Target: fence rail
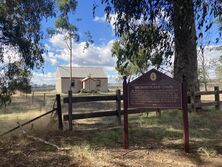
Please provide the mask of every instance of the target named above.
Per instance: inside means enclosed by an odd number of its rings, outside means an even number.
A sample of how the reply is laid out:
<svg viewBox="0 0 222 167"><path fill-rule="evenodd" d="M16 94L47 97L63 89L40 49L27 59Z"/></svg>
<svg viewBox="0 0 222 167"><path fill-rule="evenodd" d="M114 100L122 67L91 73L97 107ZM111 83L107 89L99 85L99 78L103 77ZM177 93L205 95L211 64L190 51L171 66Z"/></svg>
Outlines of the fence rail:
<svg viewBox="0 0 222 167"><path fill-rule="evenodd" d="M115 95L108 95L104 96L103 95L99 96L73 96L72 99L72 103L81 102L97 101L110 101L117 100L117 96ZM69 97L65 97L63 100L64 103L69 103ZM123 96L121 96L121 101L123 98Z"/></svg>
<svg viewBox="0 0 222 167"><path fill-rule="evenodd" d="M55 103L56 101L56 106L53 105L53 109L52 109L49 111L32 119L15 127L1 134L0 133L0 137L1 137L10 133L20 128L21 127L22 127L31 123L34 121L35 121L47 115L48 115L53 112L56 111L58 118L58 129L61 130L63 129L62 116L61 103L61 99L59 94L57 94L56 96Z"/></svg>
<svg viewBox="0 0 222 167"><path fill-rule="evenodd" d="M67 115L63 115L64 122L65 121L69 121L69 126L72 126L72 120L77 119L93 118L98 117L113 116L117 116L118 119L121 124L121 115L123 115L123 111L121 108L121 100L123 100L123 95L120 94L120 90L117 90L115 95L111 95L103 96L104 95L98 96L77 96L71 97L73 96L65 97L63 100L64 103L68 103L69 105L69 114ZM193 93L194 92L189 92L187 93L190 103L189 101L188 107L190 110L210 106L215 106L216 110L220 110L220 104L222 104L222 102L220 102L220 94L222 94L222 90L219 90L219 87L215 87L213 91L200 91ZM116 103L116 108L115 110L97 111L96 111L92 113L87 113L73 114L72 109L73 111L72 106L69 102L73 103L86 102L90 102L97 101L115 101ZM157 113L157 115L161 115L160 110L161 109L129 109L127 114L133 114L138 113L149 112L153 111ZM200 100L196 100L199 98L200 99L202 95L214 95L214 101L208 102L201 102ZM72 129L72 127L69 128Z"/></svg>
<svg viewBox="0 0 222 167"><path fill-rule="evenodd" d="M195 110L198 108L210 106L215 106L216 111L217 110L220 110L220 105L222 102L220 100L220 94L222 94L222 90L221 89L220 91L218 86L215 86L214 89L214 91L204 91L190 92L186 93L188 94L188 99L189 97L190 104L188 104L188 108ZM203 95L214 95L214 101L208 102L200 102L201 96Z"/></svg>

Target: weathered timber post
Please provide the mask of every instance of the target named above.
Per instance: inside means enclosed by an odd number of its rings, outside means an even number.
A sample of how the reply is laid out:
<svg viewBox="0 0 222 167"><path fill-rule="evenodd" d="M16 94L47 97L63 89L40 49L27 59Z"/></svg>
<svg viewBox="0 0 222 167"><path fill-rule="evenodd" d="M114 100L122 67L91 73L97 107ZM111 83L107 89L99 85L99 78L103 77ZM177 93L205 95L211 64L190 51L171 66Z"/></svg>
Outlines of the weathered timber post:
<svg viewBox="0 0 222 167"><path fill-rule="evenodd" d="M72 125L72 91L70 91L72 90L68 91L69 101L69 109L68 107L69 111L68 109L69 121L69 129L71 132L73 128Z"/></svg>
<svg viewBox="0 0 222 167"><path fill-rule="evenodd" d="M127 85L126 76L124 76L123 79L123 98L124 96L123 100L124 98L123 104L124 102L124 148L127 149L128 149L129 145L128 140L128 92Z"/></svg>
<svg viewBox="0 0 222 167"><path fill-rule="evenodd" d="M188 101L187 94L187 85L185 81L185 77L183 77L182 90L182 105L183 117L184 131L183 135L184 143L184 148L186 153L190 152L189 151L189 127L188 114L187 99Z"/></svg>
<svg viewBox="0 0 222 167"><path fill-rule="evenodd" d="M119 123L120 125L121 123L121 93L120 89L117 89L116 92L116 107L117 115Z"/></svg>
<svg viewBox="0 0 222 167"><path fill-rule="evenodd" d="M56 112L57 110L58 122L58 126L59 130L63 130L62 114L61 103L61 101L60 94L56 94L57 109Z"/></svg>
<svg viewBox="0 0 222 167"><path fill-rule="evenodd" d="M34 92L33 90L32 97L32 105L34 101Z"/></svg>
<svg viewBox="0 0 222 167"><path fill-rule="evenodd" d="M43 98L43 106L47 105L46 104L46 93L44 93Z"/></svg>
<svg viewBox="0 0 222 167"><path fill-rule="evenodd" d="M156 115L159 119L161 116L161 110L159 109L157 109L156 114Z"/></svg>
<svg viewBox="0 0 222 167"><path fill-rule="evenodd" d="M220 100L219 87L217 86L214 87L215 95L215 100L216 104L215 105L215 109L218 111L220 111Z"/></svg>
<svg viewBox="0 0 222 167"><path fill-rule="evenodd" d="M27 98L27 91L28 91L26 86L26 100Z"/></svg>

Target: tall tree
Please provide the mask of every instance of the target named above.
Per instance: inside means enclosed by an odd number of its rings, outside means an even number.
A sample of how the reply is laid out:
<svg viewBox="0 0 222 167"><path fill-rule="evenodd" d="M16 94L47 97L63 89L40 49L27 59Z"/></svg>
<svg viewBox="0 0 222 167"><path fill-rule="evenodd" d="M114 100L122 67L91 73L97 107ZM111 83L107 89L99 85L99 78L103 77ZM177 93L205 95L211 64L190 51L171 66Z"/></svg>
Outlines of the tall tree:
<svg viewBox="0 0 222 167"><path fill-rule="evenodd" d="M41 44L41 39L43 38L43 34L40 30L41 20L49 17L54 16L54 0L12 0L8 1L4 1L0 1L0 73L1 77L0 82L0 104L7 104L7 100L9 103L11 95L15 89L19 89L22 85L25 86L29 81L30 74L30 70L34 68L40 68L44 61L42 55L44 51L44 48ZM9 56L9 60L5 53L8 49L13 50L15 55L16 55L16 59Z"/></svg>
<svg viewBox="0 0 222 167"><path fill-rule="evenodd" d="M172 16L174 31L175 52L174 71L174 78L180 81L182 81L183 75L186 77L188 85L189 91L194 92L194 91L199 89L198 84L197 58L196 41L196 33L194 17L194 9L193 0L179 1L181 0L177 0L173 1L173 11Z"/></svg>
<svg viewBox="0 0 222 167"><path fill-rule="evenodd" d="M147 23L157 26L159 31L166 32L170 34L169 38L162 38L159 40L163 47L157 46L157 47L172 55L169 46L174 45L175 54L174 65L174 77L181 82L184 74L188 83L188 91L194 91L199 89L198 85L197 64L196 37L197 38L195 22L196 21L198 25L196 26L199 28L205 26L206 32L213 24L205 18L210 15L214 17L221 13L221 8L217 1L219 0L214 0L206 2L205 0L184 0L186 1L176 0L173 1L169 0L122 0L102 0L102 3L106 5L105 10L107 16L107 20L110 21L111 14L115 14L116 20L114 24L116 35L119 36L127 32L132 32L131 38L129 38L130 43L132 43L134 47L133 46L132 50L136 48L145 43L144 48L145 50L147 46L151 46L154 44L151 42L147 42L146 39L149 34L143 34L142 39L138 40L137 36L133 34L138 34L139 30L138 25L142 24ZM132 53L131 51L128 55L129 58ZM147 60L151 57L147 56ZM203 24L207 22L209 24ZM156 38L155 34L153 38Z"/></svg>
<svg viewBox="0 0 222 167"><path fill-rule="evenodd" d="M75 0L56 0L56 3L58 7L60 14L57 18L55 22L55 28L57 29L48 29L48 33L51 35L60 34L64 34L64 40L70 53L70 90L72 90L72 61L73 57L72 52L72 48L73 40L76 41L80 40L79 39L79 35L77 33L77 29L75 25L70 22L69 14L75 12L77 4L77 1Z"/></svg>
<svg viewBox="0 0 222 167"><path fill-rule="evenodd" d="M169 50L166 51L160 48L164 46L161 46L161 40L164 38L169 38L170 34L159 30L155 25L145 23L138 26L139 30L137 35L131 32L125 33L121 36L121 38L114 43L112 49L112 55L117 58L116 66L116 70L118 71L120 75L124 75L128 76L128 80L131 80L131 77L142 73L146 72L149 66L154 65L158 68L159 68L161 64L166 64L168 63L167 58L171 55L172 51L169 46ZM132 36L136 37L139 41L141 40L142 45L141 43L138 47L134 47L134 44L130 42L129 38L132 38ZM146 39L145 39L147 43L152 43L152 45L148 45L143 43L143 36L146 35ZM168 44L170 45L170 43L166 43Z"/></svg>
<svg viewBox="0 0 222 167"><path fill-rule="evenodd" d="M70 19L74 20L74 15L70 15L73 14L75 12L77 5L77 1L75 0L56 0L56 4L59 10L59 15L56 20L55 23L55 29L48 29L48 33L53 36L53 35L58 34L63 34L64 36L64 40L69 51L70 55L70 90L72 90L72 70L73 52L72 54L73 48L72 49L73 42L79 41L78 29L77 28L71 21ZM88 48L90 43L93 43L92 37L90 33L91 32L85 32L85 34L87 38L86 42L85 49Z"/></svg>

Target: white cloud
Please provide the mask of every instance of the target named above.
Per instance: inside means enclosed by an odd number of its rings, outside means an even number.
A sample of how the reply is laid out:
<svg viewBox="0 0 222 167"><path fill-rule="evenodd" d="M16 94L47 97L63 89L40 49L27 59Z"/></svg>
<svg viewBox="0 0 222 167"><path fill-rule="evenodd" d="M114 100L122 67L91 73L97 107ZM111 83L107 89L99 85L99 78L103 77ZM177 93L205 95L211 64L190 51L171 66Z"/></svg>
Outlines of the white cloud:
<svg viewBox="0 0 222 167"><path fill-rule="evenodd" d="M19 61L21 59L19 54L15 47L9 46L3 46L3 59L4 63L12 63L16 61Z"/></svg>
<svg viewBox="0 0 222 167"><path fill-rule="evenodd" d="M100 23L107 23L111 26L113 33L115 29L115 28L114 24L116 20L117 16L117 14L110 14L108 20L105 13L103 16L95 16L94 21ZM109 19L109 23L108 21Z"/></svg>
<svg viewBox="0 0 222 167"><path fill-rule="evenodd" d="M111 67L115 66L115 62L116 62L115 58L112 57L111 50L114 40L110 40L110 41L102 45L98 46L94 44L92 44L86 49L84 49L85 45L85 43L84 42L78 43L73 43L72 49L73 57L73 61L72 63L77 65L80 66L96 66L107 67ZM69 49L65 46L64 37L65 36L60 35L55 35L54 39L57 39L55 40L50 40L50 45L51 43L52 49L44 56L46 60L47 61L48 61L55 65L56 63L57 65L60 59L61 62L61 60L65 62L67 65L70 61L70 56ZM58 46L64 46L55 52L52 50Z"/></svg>
<svg viewBox="0 0 222 167"><path fill-rule="evenodd" d="M73 66L77 66L98 67L103 67L107 75L112 76L116 76L117 74L115 67L116 59L112 57L111 49L113 44L114 40L111 40L107 42L100 45L91 44L87 49L83 49L85 48L85 42L77 43L73 42L72 49L73 56L73 60L72 62ZM68 66L70 63L70 54L69 49L68 49L64 40L64 35L59 34L50 39L48 44L46 46L48 50L48 52L44 54L45 61L49 63L53 66L55 67L60 65L65 66L63 65ZM39 74L35 73L35 78L42 77L46 78L43 74ZM109 83L110 82L114 82L114 77L110 77ZM37 80L39 79L34 80L37 81Z"/></svg>
<svg viewBox="0 0 222 167"><path fill-rule="evenodd" d="M66 48L67 46L64 40L64 34L58 34L53 36L51 37L53 38L50 38L49 42L53 44L56 48L58 50L61 48Z"/></svg>
<svg viewBox="0 0 222 167"><path fill-rule="evenodd" d="M31 83L34 84L40 85L45 84L49 85L50 84L55 84L56 76L56 72L41 73L33 72L33 74L32 72L33 76L31 80Z"/></svg>
<svg viewBox="0 0 222 167"><path fill-rule="evenodd" d="M209 73L209 77L212 79L214 79L216 77L215 73L214 69L215 71L215 67L211 65L212 62L215 61L213 62L217 61L220 56L222 56L222 51L218 50L216 50L216 47L218 46L212 45L205 47L204 52L204 56L206 65L210 68L207 69ZM198 63L200 66L200 60L199 60L200 58L198 57ZM199 57L200 52L198 47L198 55Z"/></svg>
<svg viewBox="0 0 222 167"><path fill-rule="evenodd" d="M106 22L106 15L102 16L101 17L99 16L95 16L94 21L97 22L102 23Z"/></svg>
<svg viewBox="0 0 222 167"><path fill-rule="evenodd" d="M52 51L50 51L44 54L43 55L43 56L45 60L45 61L49 62L52 66L54 66L58 64L57 55ZM50 49L50 48L51 47L47 48Z"/></svg>

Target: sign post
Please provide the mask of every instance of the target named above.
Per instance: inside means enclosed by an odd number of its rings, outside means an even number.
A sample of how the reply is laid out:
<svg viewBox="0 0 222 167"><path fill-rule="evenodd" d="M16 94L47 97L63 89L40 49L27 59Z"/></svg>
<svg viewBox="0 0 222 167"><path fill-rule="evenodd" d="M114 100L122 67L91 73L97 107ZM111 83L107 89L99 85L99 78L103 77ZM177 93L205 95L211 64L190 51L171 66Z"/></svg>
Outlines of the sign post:
<svg viewBox="0 0 222 167"><path fill-rule="evenodd" d="M123 79L123 88L124 110L124 148L127 149L128 147L128 108L144 108L157 110L164 109L179 109L183 111L184 135L183 134L185 152L189 152L189 130L188 117L187 100L187 96L186 83L183 77L183 84L166 75L154 69L152 69L146 73L131 82L127 83L125 76Z"/></svg>
<svg viewBox="0 0 222 167"><path fill-rule="evenodd" d="M123 94L124 98L123 96L124 102L123 100L124 106L124 148L127 149L128 149L128 144L129 146L128 141L128 90L127 86L128 87L126 79L126 76L124 76L123 79Z"/></svg>

